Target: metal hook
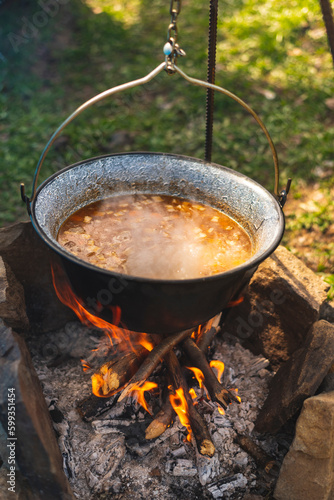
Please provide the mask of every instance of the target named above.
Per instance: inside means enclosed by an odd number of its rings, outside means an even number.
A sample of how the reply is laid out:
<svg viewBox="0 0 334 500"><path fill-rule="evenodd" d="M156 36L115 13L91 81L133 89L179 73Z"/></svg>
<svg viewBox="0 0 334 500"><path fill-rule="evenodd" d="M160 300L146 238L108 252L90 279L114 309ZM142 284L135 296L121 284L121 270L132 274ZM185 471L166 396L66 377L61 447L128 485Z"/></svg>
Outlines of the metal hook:
<svg viewBox="0 0 334 500"><path fill-rule="evenodd" d="M21 183L20 185L20 189L21 197L22 201L26 204L27 210L29 216L31 215L30 202L31 201L27 195L25 193L25 187L24 183Z"/></svg>
<svg viewBox="0 0 334 500"><path fill-rule="evenodd" d="M285 188L280 192L279 199L280 200L278 200L281 207L282 208L283 208L287 200L287 196L290 190L292 179L290 178L289 177Z"/></svg>

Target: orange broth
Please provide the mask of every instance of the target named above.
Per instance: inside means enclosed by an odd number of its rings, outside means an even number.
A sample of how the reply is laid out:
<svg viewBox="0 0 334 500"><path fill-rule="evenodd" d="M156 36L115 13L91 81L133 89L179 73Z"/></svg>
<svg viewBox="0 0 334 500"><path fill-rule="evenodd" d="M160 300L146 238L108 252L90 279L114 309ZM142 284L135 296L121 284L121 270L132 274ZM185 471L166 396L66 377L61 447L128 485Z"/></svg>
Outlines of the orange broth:
<svg viewBox="0 0 334 500"><path fill-rule="evenodd" d="M133 195L120 195L90 204L72 214L59 229L58 241L65 249L81 259L101 268L133 276L160 279L187 279L208 276L223 272L233 268L248 260L252 254L251 240L243 228L234 220L216 209L198 202L165 195L137 194Z"/></svg>

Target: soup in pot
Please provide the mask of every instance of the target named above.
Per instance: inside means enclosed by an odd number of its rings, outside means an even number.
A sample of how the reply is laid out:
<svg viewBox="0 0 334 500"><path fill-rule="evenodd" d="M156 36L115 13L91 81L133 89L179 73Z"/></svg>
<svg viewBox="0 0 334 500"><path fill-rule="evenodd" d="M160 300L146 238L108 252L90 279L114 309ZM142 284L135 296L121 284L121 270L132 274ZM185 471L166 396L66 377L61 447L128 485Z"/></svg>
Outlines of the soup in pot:
<svg viewBox="0 0 334 500"><path fill-rule="evenodd" d="M139 277L159 279L188 279L209 276L229 270L247 261L252 256L252 243L246 231L233 219L216 209L198 202L165 195L137 194L116 196L90 204L72 214L61 227L58 234L58 242L68 251L90 264L112 271Z"/></svg>

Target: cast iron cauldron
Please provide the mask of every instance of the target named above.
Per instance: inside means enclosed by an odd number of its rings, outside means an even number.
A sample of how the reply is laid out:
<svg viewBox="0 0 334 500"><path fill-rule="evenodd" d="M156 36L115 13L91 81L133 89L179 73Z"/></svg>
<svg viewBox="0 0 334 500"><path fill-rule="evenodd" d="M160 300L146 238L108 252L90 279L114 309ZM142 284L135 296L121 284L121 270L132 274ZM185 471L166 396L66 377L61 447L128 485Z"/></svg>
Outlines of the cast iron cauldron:
<svg viewBox="0 0 334 500"><path fill-rule="evenodd" d="M35 187L40 166L35 174L33 195L30 199L23 195L35 229L39 235L60 257L74 292L88 309L109 322L113 322L113 306L120 306L122 323L130 330L151 333L169 334L199 325L219 313L236 294L249 280L259 264L275 250L281 240L284 230L284 218L280 202L260 185L247 177L228 168L193 158L171 154L139 152L103 156L79 162L64 169L50 177L36 191ZM56 238L60 226L72 213L88 204L115 195L131 193L150 193L177 196L205 203L224 212L238 221L251 237L256 253L246 262L229 271L203 278L180 280L147 279L104 270L81 260L59 245ZM52 137L44 153L44 158L53 141L68 122L64 123ZM102 308L94 308L98 302Z"/></svg>

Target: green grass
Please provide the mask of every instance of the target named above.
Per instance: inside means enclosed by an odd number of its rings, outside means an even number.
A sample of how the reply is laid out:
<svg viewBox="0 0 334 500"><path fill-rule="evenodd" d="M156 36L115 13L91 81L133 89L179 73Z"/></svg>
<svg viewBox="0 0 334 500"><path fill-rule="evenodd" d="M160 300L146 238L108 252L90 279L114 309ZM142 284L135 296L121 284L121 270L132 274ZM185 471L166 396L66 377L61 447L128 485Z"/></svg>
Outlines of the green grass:
<svg viewBox="0 0 334 500"><path fill-rule="evenodd" d="M328 299L330 300L334 300L334 274L327 276L324 281L331 286L327 294Z"/></svg>
<svg viewBox="0 0 334 500"><path fill-rule="evenodd" d="M300 214L291 214L288 221L286 225L287 230L294 231L299 231L303 229L307 230L311 230L314 225L323 233L327 233L326 232L333 222L333 210L334 202L331 197L331 194L328 190L327 194L326 199L320 203L316 201L314 203L316 209L313 211L305 211Z"/></svg>
<svg viewBox="0 0 334 500"><path fill-rule="evenodd" d="M114 2L99 0L72 0L59 8L59 12L15 51L8 37L10 33L21 34L23 16L32 23L40 9L36 4L5 2L0 8L2 24L0 52L0 138L1 142L0 195L0 224L6 224L25 217L24 207L19 198L19 183L24 181L29 192L36 163L45 144L58 125L82 102L105 89L145 75L163 60L162 48L165 42L169 20L169 1L130 0ZM282 186L289 175L309 183L317 179L313 170L333 160L334 118L325 101L333 96L333 70L318 2L309 0L286 2L282 0L230 0L220 5L217 56L217 83L237 94L254 108L266 125L277 147L282 170ZM116 96L88 110L68 127L48 156L41 177L41 181L60 168L81 159L108 152L131 150L165 151L204 157L205 95L203 89L191 86L177 76L169 76L164 73L147 85ZM239 170L273 188L273 164L265 137L251 117L233 101L223 96L216 96L213 161ZM183 1L178 23L180 44L188 56L179 60L179 66L191 75L201 79L206 79L208 1L191 2ZM113 148L115 134L119 131L126 131L131 140Z"/></svg>

